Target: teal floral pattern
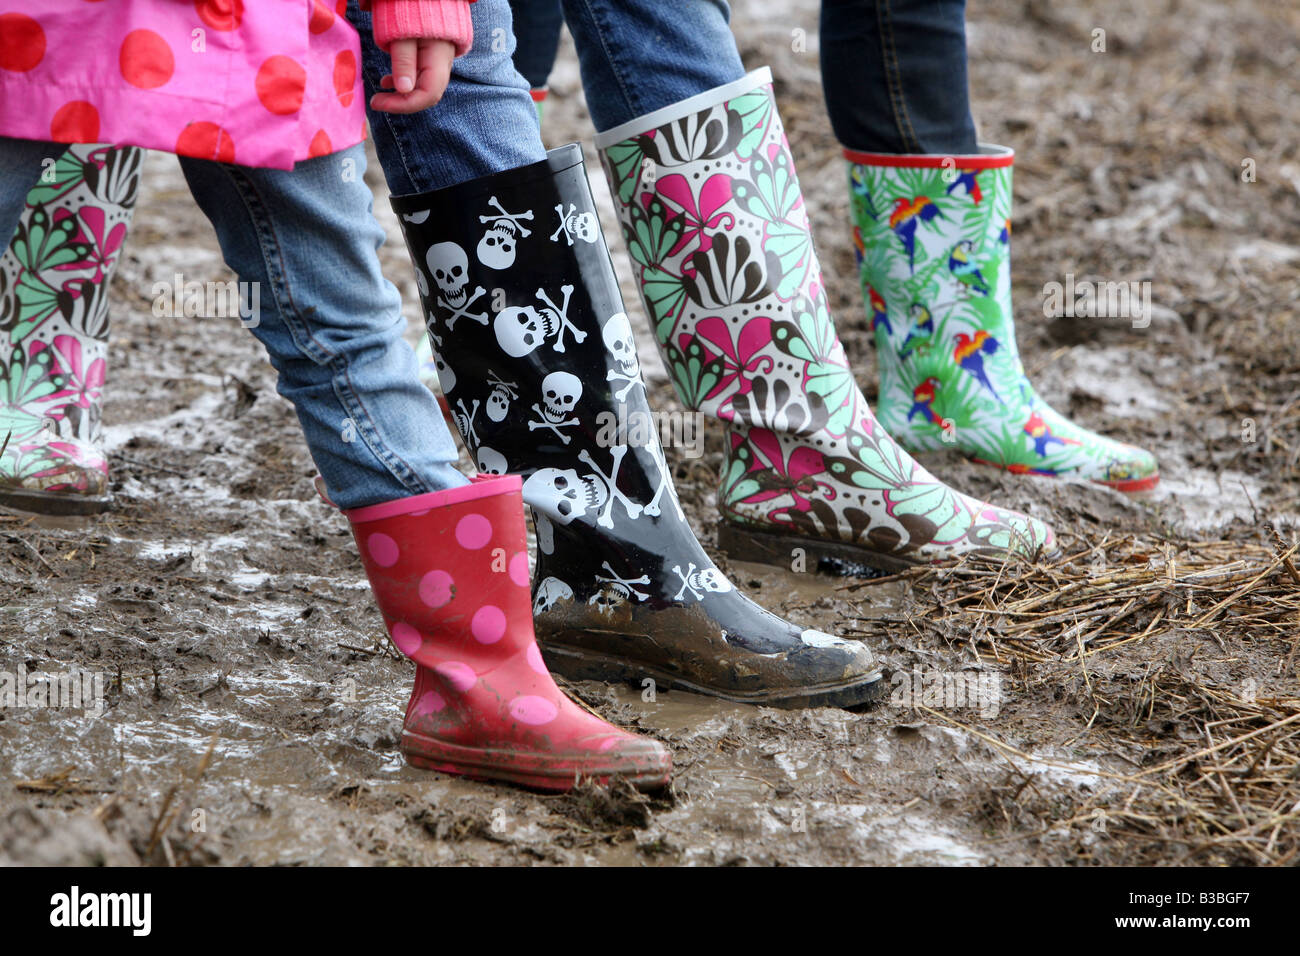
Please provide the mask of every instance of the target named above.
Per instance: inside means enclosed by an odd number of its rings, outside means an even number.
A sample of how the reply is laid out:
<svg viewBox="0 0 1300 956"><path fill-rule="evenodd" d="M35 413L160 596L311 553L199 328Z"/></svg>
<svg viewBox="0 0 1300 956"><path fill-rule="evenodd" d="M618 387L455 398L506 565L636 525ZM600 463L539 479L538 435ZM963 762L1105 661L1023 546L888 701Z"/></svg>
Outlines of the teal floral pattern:
<svg viewBox="0 0 1300 956"><path fill-rule="evenodd" d="M138 187L140 150L81 144L68 149L29 193L27 206L10 245L0 259L0 446L0 490L100 497L106 493L108 466L100 447L101 393L105 377L108 325L108 283L126 237Z"/></svg>
<svg viewBox="0 0 1300 956"><path fill-rule="evenodd" d="M966 553L1031 556L1054 543L1051 529L1035 519L969 498L940 483L893 441L873 415L855 381L830 314L801 190L769 82L754 74L752 89L602 148L602 155L644 302L682 402L729 424L729 448L718 501L727 521L761 530L831 540L915 561L941 561Z"/></svg>

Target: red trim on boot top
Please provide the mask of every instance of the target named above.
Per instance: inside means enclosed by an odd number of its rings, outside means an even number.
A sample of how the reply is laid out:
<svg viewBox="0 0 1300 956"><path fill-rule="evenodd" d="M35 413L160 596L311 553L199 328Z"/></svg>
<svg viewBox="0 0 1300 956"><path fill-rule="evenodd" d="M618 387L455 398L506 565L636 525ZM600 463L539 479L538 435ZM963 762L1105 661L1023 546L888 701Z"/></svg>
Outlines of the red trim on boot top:
<svg viewBox="0 0 1300 956"><path fill-rule="evenodd" d="M509 494L521 494L522 478L519 474L498 476L478 475L469 484L456 488L433 492L350 510L343 512L352 523L361 523L424 511L477 499Z"/></svg>
<svg viewBox="0 0 1300 956"><path fill-rule="evenodd" d="M954 168L967 169L982 169L999 168L1013 165L1015 151L1008 148L1005 153L987 154L885 154L862 152L844 148L843 153L844 158L853 163L884 167L929 168L942 168L949 159L956 163Z"/></svg>

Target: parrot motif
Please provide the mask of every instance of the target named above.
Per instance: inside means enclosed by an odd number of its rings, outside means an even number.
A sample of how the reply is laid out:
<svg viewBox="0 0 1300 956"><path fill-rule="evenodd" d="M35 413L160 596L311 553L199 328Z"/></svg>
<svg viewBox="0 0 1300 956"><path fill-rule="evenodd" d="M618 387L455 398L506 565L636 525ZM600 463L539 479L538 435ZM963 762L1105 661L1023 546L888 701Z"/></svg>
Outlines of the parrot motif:
<svg viewBox="0 0 1300 956"><path fill-rule="evenodd" d="M913 302L909 309L913 322L913 326L906 337L900 350L900 358L905 361L911 354L914 349L929 342L934 332L934 320L929 310L921 302Z"/></svg>
<svg viewBox="0 0 1300 956"><path fill-rule="evenodd" d="M944 218L936 205L927 196L915 196L910 200L904 197L896 199L889 220L889 227L899 239L908 255L909 267L914 273L915 238L918 226L921 222L927 222L937 218Z"/></svg>
<svg viewBox="0 0 1300 956"><path fill-rule="evenodd" d="M1022 430L1033 439L1035 452L1040 458L1046 456L1050 444L1054 442L1063 445L1080 445L1079 441L1054 435L1049 427L1037 412L1030 415Z"/></svg>
<svg viewBox="0 0 1300 956"><path fill-rule="evenodd" d="M979 204L983 197L978 181L976 172L972 170L960 171L957 177L947 188L946 193L950 196L956 188L961 187L972 200L975 205Z"/></svg>
<svg viewBox="0 0 1300 956"><path fill-rule="evenodd" d="M872 312L870 323L870 328L873 332L879 327L883 327L886 333L892 337L893 331L892 326L888 319L886 303L877 291L873 287L867 286L868 297Z"/></svg>
<svg viewBox="0 0 1300 956"><path fill-rule="evenodd" d="M878 215L871 197L869 188L861 175L860 171L855 167L850 178L852 192L862 203L866 211L873 219L877 219Z"/></svg>
<svg viewBox="0 0 1300 956"><path fill-rule="evenodd" d="M980 269L971 259L974 244L969 240L962 240L950 252L948 267L953 276L966 287L981 295L988 296L991 291Z"/></svg>
<svg viewBox="0 0 1300 956"><path fill-rule="evenodd" d="M940 416L933 410L932 406L937 394L937 390L942 384L938 378L931 375L913 389L913 404L908 414L909 423L918 413L926 420L946 431L953 426L951 421Z"/></svg>
<svg viewBox="0 0 1300 956"><path fill-rule="evenodd" d="M971 374L1002 404L1002 400L985 372L983 356L993 354L999 347L999 341L985 330L977 330L973 337L964 333L959 333L956 337L956 344L953 354L954 360L965 370Z"/></svg>

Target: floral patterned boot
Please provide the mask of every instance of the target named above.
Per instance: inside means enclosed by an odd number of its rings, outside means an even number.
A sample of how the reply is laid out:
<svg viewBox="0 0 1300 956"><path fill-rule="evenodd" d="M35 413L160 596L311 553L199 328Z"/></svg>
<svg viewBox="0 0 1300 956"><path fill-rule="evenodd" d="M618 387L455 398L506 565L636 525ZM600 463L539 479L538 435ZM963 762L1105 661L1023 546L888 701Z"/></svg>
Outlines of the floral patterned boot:
<svg viewBox="0 0 1300 956"><path fill-rule="evenodd" d="M108 509L108 462L100 446L100 412L107 354L109 282L127 233L137 193L141 155L138 149L79 144L68 149L29 193L27 207L0 264L0 505L51 514L90 514Z"/></svg>
<svg viewBox="0 0 1300 956"><path fill-rule="evenodd" d="M989 145L973 156L868 154L847 150L855 239L863 291L876 341L881 383L876 415L894 437L913 452L953 446L972 458L1019 473L1089 479L1129 493L1149 489L1158 482L1157 462L1149 452L1078 427L1042 401L1026 376L1016 344L1010 297L1009 252L1013 151Z"/></svg>
<svg viewBox="0 0 1300 956"><path fill-rule="evenodd" d="M896 569L975 554L999 560L1055 550L1054 534L1043 522L960 494L937 480L894 441L872 413L856 382L832 322L797 177L766 69L601 134L597 138L645 304L677 391L685 405L728 424L728 448L719 495L721 545L734 556L790 566L803 555L827 570Z"/></svg>

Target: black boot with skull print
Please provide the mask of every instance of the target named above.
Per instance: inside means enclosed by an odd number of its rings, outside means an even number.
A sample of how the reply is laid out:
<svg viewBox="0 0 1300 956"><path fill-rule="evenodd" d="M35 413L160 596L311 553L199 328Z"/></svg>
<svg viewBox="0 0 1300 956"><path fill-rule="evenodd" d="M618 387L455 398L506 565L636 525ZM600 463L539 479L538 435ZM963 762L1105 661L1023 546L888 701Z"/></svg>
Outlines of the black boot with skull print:
<svg viewBox="0 0 1300 956"><path fill-rule="evenodd" d="M572 678L645 681L738 701L784 706L857 705L877 698L884 688L879 667L866 645L788 623L744 597L707 556L683 515L648 404L633 338L592 198L578 145L553 150L546 161L435 192L393 199L415 266L442 387L461 435L482 472L523 474L524 499L533 511L539 545L533 591L537 633L550 668Z"/></svg>

